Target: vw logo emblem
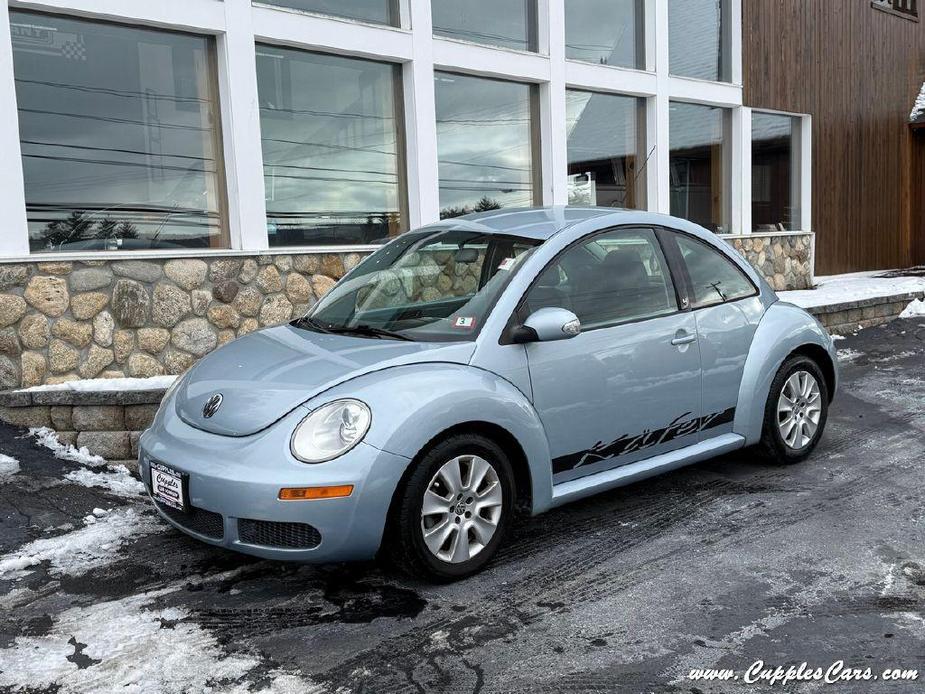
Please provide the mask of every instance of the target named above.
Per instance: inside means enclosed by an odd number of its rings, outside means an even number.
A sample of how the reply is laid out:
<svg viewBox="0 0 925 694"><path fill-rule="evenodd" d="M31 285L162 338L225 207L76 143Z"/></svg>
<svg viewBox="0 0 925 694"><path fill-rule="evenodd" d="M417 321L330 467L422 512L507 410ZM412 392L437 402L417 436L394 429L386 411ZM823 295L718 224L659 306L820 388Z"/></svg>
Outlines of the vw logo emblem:
<svg viewBox="0 0 925 694"><path fill-rule="evenodd" d="M218 393L209 398L204 405L202 411L203 418L210 418L216 414L222 404L223 398L222 394Z"/></svg>

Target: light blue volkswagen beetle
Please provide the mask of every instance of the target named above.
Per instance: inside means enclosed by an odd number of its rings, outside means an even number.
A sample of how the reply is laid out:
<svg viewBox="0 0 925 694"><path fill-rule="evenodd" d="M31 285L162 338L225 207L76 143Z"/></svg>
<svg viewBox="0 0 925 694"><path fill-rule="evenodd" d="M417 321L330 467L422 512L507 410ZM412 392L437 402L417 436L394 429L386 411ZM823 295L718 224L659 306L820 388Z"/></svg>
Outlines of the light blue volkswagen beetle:
<svg viewBox="0 0 925 694"><path fill-rule="evenodd" d="M203 541L261 557L318 562L368 559L384 553L405 570L437 580L453 580L480 570L496 552L518 512L537 514L561 504L754 444L780 464L804 459L820 440L837 380L834 344L820 324L801 309L781 301L756 272L722 241L697 225L672 217L640 212L558 207L492 212L444 221L401 235L361 262L302 318L240 338L205 357L174 385L139 445L142 474L159 512L177 528Z"/></svg>

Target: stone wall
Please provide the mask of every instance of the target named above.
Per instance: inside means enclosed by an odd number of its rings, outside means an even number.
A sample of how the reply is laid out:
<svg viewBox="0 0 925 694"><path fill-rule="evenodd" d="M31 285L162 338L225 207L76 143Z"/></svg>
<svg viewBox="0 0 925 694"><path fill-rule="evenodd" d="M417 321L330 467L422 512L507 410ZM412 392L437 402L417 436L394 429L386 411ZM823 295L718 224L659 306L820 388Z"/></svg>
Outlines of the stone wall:
<svg viewBox="0 0 925 694"><path fill-rule="evenodd" d="M363 256L357 253L323 253L319 254L235 255L177 259L44 261L0 265L0 389L99 377L142 377L183 372L200 357L232 339L265 326L281 323L303 313Z"/></svg>
<svg viewBox="0 0 925 694"><path fill-rule="evenodd" d="M211 255L201 258L148 258L136 260L56 260L52 258L0 265L0 390L93 377L138 377L181 373L203 355L238 336L300 316L344 274L362 259L361 253L313 253L309 254ZM812 287L812 234L782 233L723 237L761 271L775 289L798 289ZM478 262L454 268L432 278L442 292L465 292L473 285ZM427 295L429 282L408 289L408 295Z"/></svg>
<svg viewBox="0 0 925 694"><path fill-rule="evenodd" d="M141 433L149 427L166 390L160 388L148 390L112 391L10 391L0 392L0 420L19 427L49 427L55 430L60 441L80 448L84 447L112 462L123 463L133 470L137 469L138 443Z"/></svg>
<svg viewBox="0 0 925 694"><path fill-rule="evenodd" d="M764 276L774 290L809 289L813 287L813 234L801 232L773 232L722 237L730 244Z"/></svg>
<svg viewBox="0 0 925 694"><path fill-rule="evenodd" d="M909 303L916 299L925 300L925 292L911 292L863 299L816 307L807 308L830 333L842 335L856 332L860 329L869 328L889 322L899 316Z"/></svg>

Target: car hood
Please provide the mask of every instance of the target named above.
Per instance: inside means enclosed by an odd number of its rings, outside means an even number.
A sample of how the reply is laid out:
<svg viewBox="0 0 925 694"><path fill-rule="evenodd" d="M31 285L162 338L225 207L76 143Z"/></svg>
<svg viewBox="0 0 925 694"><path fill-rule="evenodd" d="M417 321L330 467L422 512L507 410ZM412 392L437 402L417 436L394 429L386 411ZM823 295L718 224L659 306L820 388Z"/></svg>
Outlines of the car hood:
<svg viewBox="0 0 925 694"><path fill-rule="evenodd" d="M231 436L245 436L262 430L314 396L338 384L363 374L394 366L424 362L468 363L475 348L474 343L424 343L320 333L287 325L281 325L244 336L208 355L194 366L180 384L174 396L176 411L185 422L204 431ZM206 403L216 394L222 394L221 404L211 417L205 417L203 410Z"/></svg>

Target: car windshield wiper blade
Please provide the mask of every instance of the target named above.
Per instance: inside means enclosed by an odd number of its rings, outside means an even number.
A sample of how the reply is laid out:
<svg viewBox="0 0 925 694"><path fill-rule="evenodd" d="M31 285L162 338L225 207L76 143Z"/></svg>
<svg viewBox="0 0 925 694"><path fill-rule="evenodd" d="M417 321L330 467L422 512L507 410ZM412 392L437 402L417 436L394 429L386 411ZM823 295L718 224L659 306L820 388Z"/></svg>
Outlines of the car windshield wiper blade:
<svg viewBox="0 0 925 694"><path fill-rule="evenodd" d="M292 321L291 324L297 327L307 327L318 332L329 333L333 332L330 327L322 325L319 321L311 317L303 316Z"/></svg>
<svg viewBox="0 0 925 694"><path fill-rule="evenodd" d="M399 332L394 331L378 327L371 326L364 324L350 326L330 326L326 328L328 332L340 334L353 334L364 335L382 338L388 338L409 341L414 341L414 339Z"/></svg>

